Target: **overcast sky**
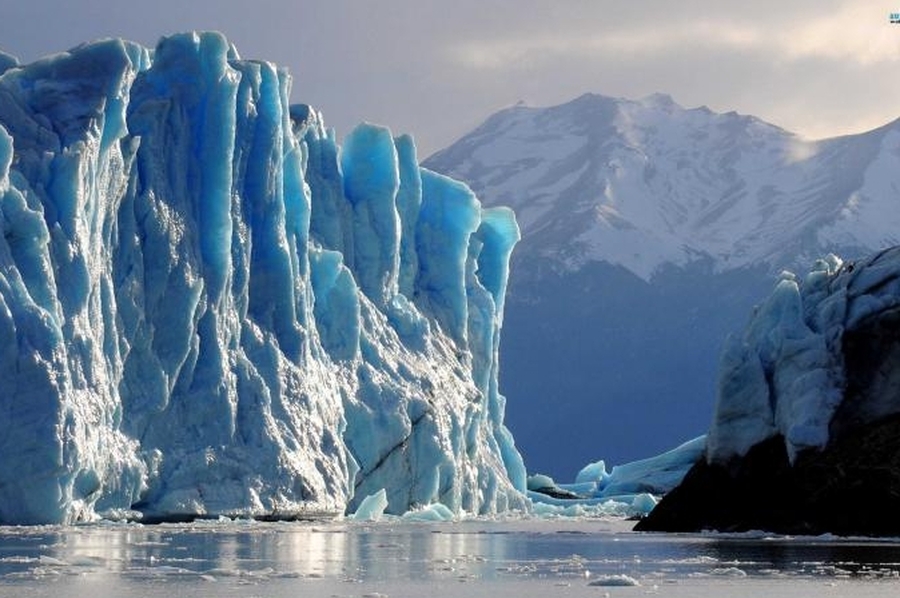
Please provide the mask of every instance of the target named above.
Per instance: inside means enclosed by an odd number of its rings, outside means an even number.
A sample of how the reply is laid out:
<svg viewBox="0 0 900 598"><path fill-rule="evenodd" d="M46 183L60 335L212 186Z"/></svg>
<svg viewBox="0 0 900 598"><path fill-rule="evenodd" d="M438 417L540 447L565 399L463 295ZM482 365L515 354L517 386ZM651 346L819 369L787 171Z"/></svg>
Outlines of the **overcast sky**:
<svg viewBox="0 0 900 598"><path fill-rule="evenodd" d="M194 29L216 29L226 34L244 58L266 59L287 67L294 76L293 101L315 104L341 138L362 119L387 125L396 133L411 132L417 139L421 158L461 137L494 111L522 100L536 106L559 104L587 91L635 99L655 92L669 93L684 107L706 105L717 111L736 111L755 115L810 138L864 131L900 117L900 25L889 24L890 12L900 12L900 0L820 0L733 2L718 0L451 0L256 0L245 2L198 0L152 0L131 7L126 0L5 0L0 17L0 48L25 62L100 37L123 37L152 47L161 35Z"/></svg>

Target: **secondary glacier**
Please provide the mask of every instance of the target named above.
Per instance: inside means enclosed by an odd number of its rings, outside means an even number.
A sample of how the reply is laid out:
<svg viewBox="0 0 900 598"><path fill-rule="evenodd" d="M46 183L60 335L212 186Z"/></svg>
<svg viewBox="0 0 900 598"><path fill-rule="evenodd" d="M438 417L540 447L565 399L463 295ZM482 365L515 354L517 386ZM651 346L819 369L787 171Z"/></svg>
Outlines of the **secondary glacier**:
<svg viewBox="0 0 900 598"><path fill-rule="evenodd" d="M804 278L784 271L771 296L755 310L744 332L730 336L722 356L715 416L707 438L707 462L723 464L744 455L754 446L774 436L783 437L788 457L793 463L798 453L808 448L823 449L835 433L869 424L899 412L896 358L896 325L900 299L900 248L892 247L855 262L845 262L832 254L818 261Z"/></svg>
<svg viewBox="0 0 900 598"><path fill-rule="evenodd" d="M900 452L900 334L900 247L892 247L851 262L830 255L818 261L804 278L785 272L768 299L754 311L744 331L731 337L723 354L717 407L708 436L705 456L635 529L641 531L691 532L711 529L732 532L762 530L784 534L897 537L900 532L900 519L895 516ZM866 508L847 508L864 496Z"/></svg>
<svg viewBox="0 0 900 598"><path fill-rule="evenodd" d="M70 523L105 516L156 520L225 515L285 518L355 510L362 498L383 492L392 514L440 502L455 512L487 513L526 506L524 465L503 422L505 401L498 389L498 348L510 254L520 234L509 209L484 208L465 185L418 167L413 140L364 123L340 145L315 109L288 103L291 77L270 63L244 60L220 33L190 33L163 38L154 50L119 40L94 42L25 66L0 54L0 405L0 523Z"/></svg>

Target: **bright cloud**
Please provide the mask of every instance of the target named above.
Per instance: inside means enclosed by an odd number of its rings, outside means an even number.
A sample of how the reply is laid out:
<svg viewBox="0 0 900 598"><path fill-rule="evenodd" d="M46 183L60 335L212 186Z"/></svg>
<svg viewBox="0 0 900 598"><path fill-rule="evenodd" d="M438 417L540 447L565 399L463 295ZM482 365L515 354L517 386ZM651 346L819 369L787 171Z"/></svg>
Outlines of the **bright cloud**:
<svg viewBox="0 0 900 598"><path fill-rule="evenodd" d="M775 42L788 55L796 58L815 57L824 57L829 59L856 62L866 66L878 63L897 62L900 58L900 26L889 22L889 11L878 10L874 3L863 3L856 2L845 4L839 11L818 15L789 31L778 32Z"/></svg>
<svg viewBox="0 0 900 598"><path fill-rule="evenodd" d="M714 51L758 52L789 60L816 58L854 62L865 65L900 61L900 25L891 25L888 20L889 12L875 7L869 2L849 2L836 11L811 12L800 18L774 26L769 22L718 17L684 19L661 26L659 22L629 23L615 23L613 27L592 32L575 32L564 30L556 34L523 35L461 41L450 45L448 53L451 60L461 66L478 69L515 69L542 57L555 60L568 56L582 58L599 53L616 53L632 59L656 57L692 46L702 46Z"/></svg>

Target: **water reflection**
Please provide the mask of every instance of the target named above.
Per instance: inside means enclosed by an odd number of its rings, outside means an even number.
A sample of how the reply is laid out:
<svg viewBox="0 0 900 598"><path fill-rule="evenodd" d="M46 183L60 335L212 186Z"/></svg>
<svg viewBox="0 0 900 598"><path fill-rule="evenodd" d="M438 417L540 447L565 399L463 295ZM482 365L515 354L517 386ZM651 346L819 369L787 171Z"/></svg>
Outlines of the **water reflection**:
<svg viewBox="0 0 900 598"><path fill-rule="evenodd" d="M807 538L801 539L777 537L764 537L751 539L739 538L714 538L708 544L708 555L718 563L737 562L749 573L760 572L778 572L791 575L876 576L897 577L900 573L900 543L865 539Z"/></svg>
<svg viewBox="0 0 900 598"><path fill-rule="evenodd" d="M210 595L202 582L232 580L233 584L291 582L291 587L320 580L336 583L477 581L487 582L529 579L573 581L616 575L657 583L714 575L818 577L900 577L900 543L817 539L633 534L625 522L531 522L510 523L470 522L450 524L401 524L212 522L192 525L103 525L68 528L0 528L0 595L9 587L27 587L38 595L59 596L57 580L66 579L66 595L96 596L99 590L127 595L146 595L146 589L176 583L181 595Z"/></svg>

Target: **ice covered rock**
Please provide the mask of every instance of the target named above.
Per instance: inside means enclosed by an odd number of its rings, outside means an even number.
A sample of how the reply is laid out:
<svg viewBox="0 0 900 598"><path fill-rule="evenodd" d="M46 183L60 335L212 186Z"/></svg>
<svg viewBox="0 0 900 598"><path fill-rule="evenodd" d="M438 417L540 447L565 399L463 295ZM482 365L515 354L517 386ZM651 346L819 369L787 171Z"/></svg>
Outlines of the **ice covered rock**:
<svg viewBox="0 0 900 598"><path fill-rule="evenodd" d="M484 208L464 185L418 168L413 141L367 124L350 133L343 152L315 109L288 105L291 77L268 62L244 61L219 33L190 33L163 38L154 50L118 40L97 41L19 68L9 59L0 81L0 406L0 523L55 523L92 519L104 513L140 513L147 519L237 515L283 518L356 510L361 498L383 489L393 513L440 502L454 512L491 512L526 505L524 467L503 421L504 401L497 386L497 353L509 256L519 232L510 211Z"/></svg>
<svg viewBox="0 0 900 598"><path fill-rule="evenodd" d="M694 532L711 529L730 532L761 530L784 534L820 535L826 533L851 536L882 536L897 537L900 533L900 513L890 506L900 502L900 418L895 415L857 428L832 440L823 450L807 449L798 454L793 463L789 461L783 438L775 436L752 447L745 456L726 465L701 460L687 475L681 485L668 494L635 529L642 531Z"/></svg>
<svg viewBox="0 0 900 598"><path fill-rule="evenodd" d="M771 296L756 309L744 333L730 337L721 362L718 399L708 439L707 460L723 463L746 454L751 447L775 435L783 436L791 460L805 448L822 448L828 443L832 429L871 421L900 411L900 399L895 378L900 375L887 354L865 348L877 338L885 350L893 346L883 332L896 329L893 321L900 305L900 252L895 247L855 263L845 263L833 255L820 259L802 280L790 273L783 274ZM871 387L869 382L853 379L853 371L866 365L852 366L847 360L858 360L859 350L868 351L875 362L883 365L877 380L883 385L866 391L863 398L853 384Z"/></svg>
<svg viewBox="0 0 900 598"><path fill-rule="evenodd" d="M770 298L754 314L744 334L732 340L723 357L719 401L707 444L707 457L692 468L679 487L668 494L638 529L692 531L708 528L733 531L757 529L796 534L899 535L900 519L893 509L870 509L859 504L891 505L900 500L900 319L900 248L890 248L856 263L845 263L832 256L818 262L802 281L785 274Z"/></svg>

